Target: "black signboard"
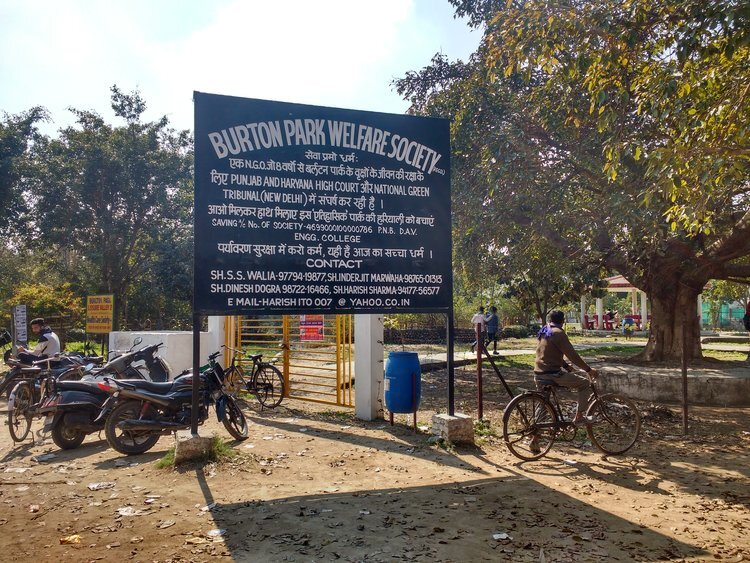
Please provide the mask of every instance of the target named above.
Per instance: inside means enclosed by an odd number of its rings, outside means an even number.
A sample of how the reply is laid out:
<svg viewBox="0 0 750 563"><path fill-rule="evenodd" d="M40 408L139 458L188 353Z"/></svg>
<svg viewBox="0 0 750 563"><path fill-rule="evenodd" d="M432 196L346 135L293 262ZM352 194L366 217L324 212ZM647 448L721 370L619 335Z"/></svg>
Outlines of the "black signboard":
<svg viewBox="0 0 750 563"><path fill-rule="evenodd" d="M195 92L195 313L204 314L324 312L424 312L449 310L452 298L449 125L447 120L238 98Z"/></svg>

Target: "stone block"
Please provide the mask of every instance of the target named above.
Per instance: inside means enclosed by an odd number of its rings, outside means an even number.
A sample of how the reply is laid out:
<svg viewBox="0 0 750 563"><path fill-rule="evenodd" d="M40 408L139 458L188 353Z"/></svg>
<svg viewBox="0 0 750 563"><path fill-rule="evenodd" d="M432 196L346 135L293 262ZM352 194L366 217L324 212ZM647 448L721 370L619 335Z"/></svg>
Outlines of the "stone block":
<svg viewBox="0 0 750 563"><path fill-rule="evenodd" d="M469 416L461 414L456 414L452 416L443 413L433 415L432 422L432 431L434 435L455 444L474 444L474 435L473 420Z"/></svg>
<svg viewBox="0 0 750 563"><path fill-rule="evenodd" d="M181 462L206 459L211 451L213 439L212 437L202 437L197 435L193 435L188 432L177 432L175 436L175 465L179 465Z"/></svg>

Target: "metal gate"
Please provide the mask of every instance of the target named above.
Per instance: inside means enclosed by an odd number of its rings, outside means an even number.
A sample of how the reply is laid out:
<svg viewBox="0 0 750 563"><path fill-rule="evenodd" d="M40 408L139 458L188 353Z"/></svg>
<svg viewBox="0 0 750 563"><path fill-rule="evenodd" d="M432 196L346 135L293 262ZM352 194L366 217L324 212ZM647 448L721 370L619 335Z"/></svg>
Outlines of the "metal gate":
<svg viewBox="0 0 750 563"><path fill-rule="evenodd" d="M241 349L251 353L262 353L265 360L275 360L287 383L287 396L297 399L326 404L354 407L354 382L353 315L281 315L275 316L226 317L226 338L228 346Z"/></svg>

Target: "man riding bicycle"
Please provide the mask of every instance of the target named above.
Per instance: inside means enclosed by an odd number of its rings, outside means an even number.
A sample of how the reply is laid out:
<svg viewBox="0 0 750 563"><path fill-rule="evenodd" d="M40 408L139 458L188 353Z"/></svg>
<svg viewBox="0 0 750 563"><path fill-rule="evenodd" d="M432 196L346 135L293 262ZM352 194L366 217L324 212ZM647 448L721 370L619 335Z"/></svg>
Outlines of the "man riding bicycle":
<svg viewBox="0 0 750 563"><path fill-rule="evenodd" d="M589 379L573 372L573 368L565 361L565 357L583 370L595 381L598 376L598 371L590 367L575 350L563 328L565 317L563 311L553 310L548 316L548 322L538 333L538 345L536 351L534 378L537 389L541 390L546 385L557 385L577 391L577 406L576 413L573 423L579 423L584 421L584 414L588 407L589 398L591 393L591 385ZM537 436L534 436L529 444L532 451L539 449Z"/></svg>
<svg viewBox="0 0 750 563"><path fill-rule="evenodd" d="M565 320L564 313L558 310L553 310L548 317L549 322L538 333L538 343L535 362L534 377L537 388L541 389L544 385L554 384L577 391L578 403L574 423L583 421L591 392L591 386L588 378L574 373L572 367L564 361L565 356L574 364L581 368L595 381L598 376L598 372L587 364L575 350L563 328Z"/></svg>

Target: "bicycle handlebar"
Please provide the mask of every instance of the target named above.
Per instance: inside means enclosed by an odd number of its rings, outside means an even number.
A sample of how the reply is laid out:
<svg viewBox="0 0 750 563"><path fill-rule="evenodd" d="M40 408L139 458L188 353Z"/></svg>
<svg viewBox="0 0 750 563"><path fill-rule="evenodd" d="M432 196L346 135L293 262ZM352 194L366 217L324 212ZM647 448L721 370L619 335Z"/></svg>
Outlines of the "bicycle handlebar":
<svg viewBox="0 0 750 563"><path fill-rule="evenodd" d="M225 345L222 346L222 347L235 353L244 356L245 354L245 352L241 350L233 348L229 346Z"/></svg>

